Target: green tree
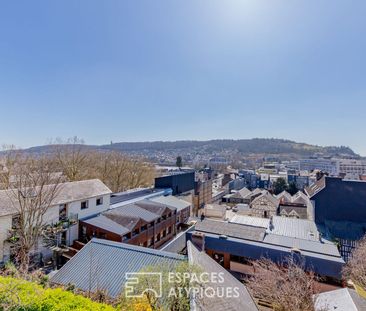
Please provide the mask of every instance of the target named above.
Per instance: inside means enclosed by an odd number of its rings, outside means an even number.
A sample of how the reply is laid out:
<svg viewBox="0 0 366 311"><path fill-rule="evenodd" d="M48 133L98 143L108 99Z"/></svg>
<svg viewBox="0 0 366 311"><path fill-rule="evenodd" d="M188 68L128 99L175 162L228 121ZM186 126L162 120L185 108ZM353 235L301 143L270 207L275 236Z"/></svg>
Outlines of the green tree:
<svg viewBox="0 0 366 311"><path fill-rule="evenodd" d="M296 194L299 190L297 187L296 183L294 182L290 182L288 186L288 190L287 191L292 195Z"/></svg>
<svg viewBox="0 0 366 311"><path fill-rule="evenodd" d="M178 156L176 160L176 165L180 170L183 165L182 158L181 156L180 156Z"/></svg>
<svg viewBox="0 0 366 311"><path fill-rule="evenodd" d="M276 195L288 189L288 185L285 179L283 178L278 178L273 184L273 190Z"/></svg>

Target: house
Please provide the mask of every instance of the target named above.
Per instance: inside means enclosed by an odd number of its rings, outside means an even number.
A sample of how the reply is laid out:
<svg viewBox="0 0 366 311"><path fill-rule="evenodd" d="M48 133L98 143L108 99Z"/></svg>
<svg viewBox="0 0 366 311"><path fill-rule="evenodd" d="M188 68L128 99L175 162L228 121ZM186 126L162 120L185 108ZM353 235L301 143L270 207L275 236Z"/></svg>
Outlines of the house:
<svg viewBox="0 0 366 311"><path fill-rule="evenodd" d="M131 273L138 272L149 266L160 265L167 265L172 267L182 262L186 261L186 257L172 253L121 243L94 238L89 242L57 272L50 278L50 282L57 285L67 286L71 284L81 290L94 292L98 290L104 290L110 297L117 298L122 292L126 281L126 273Z"/></svg>
<svg viewBox="0 0 366 311"><path fill-rule="evenodd" d="M276 196L280 201L279 210L279 215L286 217L291 217L305 219L312 218L310 217L311 213L312 205L308 197L302 192L298 191L295 195L291 196L288 192L285 191Z"/></svg>
<svg viewBox="0 0 366 311"><path fill-rule="evenodd" d="M190 213L191 209L191 205L190 203L183 200L177 198L171 195L167 196L163 196L155 197L150 199L151 201L163 204L171 207L175 209L176 209L177 217L176 215L177 223L177 229L179 229L183 224L187 223L189 218L191 215Z"/></svg>
<svg viewBox="0 0 366 311"><path fill-rule="evenodd" d="M105 211L109 208L111 190L98 179L72 182L67 182L60 185L58 193L49 209L44 217L44 224L53 224L72 219L74 224L62 233L61 239L61 243L67 245L72 245L74 240L78 239L79 228L78 221L87 218ZM6 242L9 232L12 228L14 222L17 218L17 208L13 205L18 203L10 198L13 194L12 190L2 190L0 193L0 263L9 260L12 251L9 243ZM50 251L42 247L40 242L38 248L34 250L34 254L41 253L46 256L50 255Z"/></svg>
<svg viewBox="0 0 366 311"><path fill-rule="evenodd" d="M204 273L208 273L208 275L221 275L223 279L221 282L215 282L211 281L206 284L214 293L222 293L222 294L209 297L206 295L202 295L202 297L194 297L191 306L191 310L199 310L222 311L220 310L254 311L258 310L253 298L243 283L242 283L220 265L203 251L201 251L194 246L190 241L187 242L188 258L190 263L195 265L202 269ZM235 288L238 295L230 295Z"/></svg>
<svg viewBox="0 0 366 311"><path fill-rule="evenodd" d="M145 199L131 204L108 210L97 216L86 219L80 222L81 231L80 236L83 241L88 241L94 237L106 239L113 241L120 242L147 247L157 248L172 238L176 234L177 216L177 210L172 203L169 205Z"/></svg>
<svg viewBox="0 0 366 311"><path fill-rule="evenodd" d="M228 222L206 219L196 223L194 231L187 232L187 239L193 242L198 248L203 250L228 270L247 276L255 273L250 264L250 260L256 260L266 257L277 263L283 263L286 258L290 257L302 259L306 270L310 270L321 276L326 280L340 280L342 269L345 263L334 243L323 238L318 231L314 222L307 220L280 217L275 215L271 220L259 217L241 216L237 215Z"/></svg>
<svg viewBox="0 0 366 311"><path fill-rule="evenodd" d="M251 213L254 216L266 218L277 215L279 205L280 201L275 197L267 191L263 191L260 195L253 200L250 205Z"/></svg>

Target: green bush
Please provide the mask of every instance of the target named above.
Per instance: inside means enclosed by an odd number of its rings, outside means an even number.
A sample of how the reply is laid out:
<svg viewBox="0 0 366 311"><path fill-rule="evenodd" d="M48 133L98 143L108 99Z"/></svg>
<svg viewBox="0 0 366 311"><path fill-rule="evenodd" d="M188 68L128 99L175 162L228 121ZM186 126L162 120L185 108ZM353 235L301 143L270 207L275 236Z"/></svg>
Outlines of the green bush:
<svg viewBox="0 0 366 311"><path fill-rule="evenodd" d="M82 296L71 293L60 288L52 289L50 288L46 289L41 286L34 283L10 277L4 277L0 276L0 310L9 310L13 311L17 310L22 311L64 311L71 310L75 311L88 310L99 311L97 310L108 311L116 310L111 306L104 304L94 302L89 299Z"/></svg>

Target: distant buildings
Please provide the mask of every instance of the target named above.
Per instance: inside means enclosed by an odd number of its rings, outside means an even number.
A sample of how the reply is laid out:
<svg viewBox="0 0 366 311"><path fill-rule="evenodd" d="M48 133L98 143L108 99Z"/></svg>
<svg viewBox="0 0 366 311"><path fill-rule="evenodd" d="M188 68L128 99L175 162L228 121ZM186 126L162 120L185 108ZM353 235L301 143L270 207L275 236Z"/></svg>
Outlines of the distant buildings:
<svg viewBox="0 0 366 311"><path fill-rule="evenodd" d="M339 174L339 170L337 161L333 159L315 158L310 158L306 159L301 159L300 162L300 170L305 170L310 172L316 170L320 170L327 173L332 176L338 176Z"/></svg>

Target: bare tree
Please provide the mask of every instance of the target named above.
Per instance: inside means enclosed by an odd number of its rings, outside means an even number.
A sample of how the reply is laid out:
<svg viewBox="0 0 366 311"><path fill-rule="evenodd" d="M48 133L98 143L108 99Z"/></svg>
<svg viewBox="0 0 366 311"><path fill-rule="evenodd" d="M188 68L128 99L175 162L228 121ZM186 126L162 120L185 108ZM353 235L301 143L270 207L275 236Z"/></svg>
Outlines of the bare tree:
<svg viewBox="0 0 366 311"><path fill-rule="evenodd" d="M88 154L85 149L84 145L84 141L76 136L68 139L65 143L59 139L54 143L54 150L56 162L59 168L69 181L76 181L81 180L86 178L85 174L87 170L89 161Z"/></svg>
<svg viewBox="0 0 366 311"><path fill-rule="evenodd" d="M0 160L0 189L6 189L10 188L11 184L11 177L12 175L17 162L17 158L19 157L20 153L16 148L14 145L3 145L2 148L3 152L2 156Z"/></svg>
<svg viewBox="0 0 366 311"><path fill-rule="evenodd" d="M263 259L253 262L254 274L248 281L248 286L255 298L272 303L273 309L277 311L285 311L289 310L296 311L311 311L316 310L314 306L318 290L316 284L316 276L311 272L305 272L301 264L298 264L290 258L281 266L268 259Z"/></svg>
<svg viewBox="0 0 366 311"><path fill-rule="evenodd" d="M24 273L28 272L30 261L30 254L38 244L42 229L46 221L46 215L53 203L60 189L60 183L61 177L55 177L50 159L46 157L33 158L28 156L22 155L17 158L16 168L13 173L12 178L12 187L6 191L10 201L16 213L16 223L13 224L13 242L21 272Z"/></svg>
<svg viewBox="0 0 366 311"><path fill-rule="evenodd" d="M366 236L360 240L358 246L354 250L350 259L347 263L343 270L343 276L345 279L349 279L353 281L357 287L359 286L366 290Z"/></svg>
<svg viewBox="0 0 366 311"><path fill-rule="evenodd" d="M118 192L139 187L148 187L152 185L155 172L152 165L140 159L133 159L118 152L104 152L106 153L96 152L90 155L90 167L88 170L88 174L89 178L98 178L104 182L113 192Z"/></svg>

